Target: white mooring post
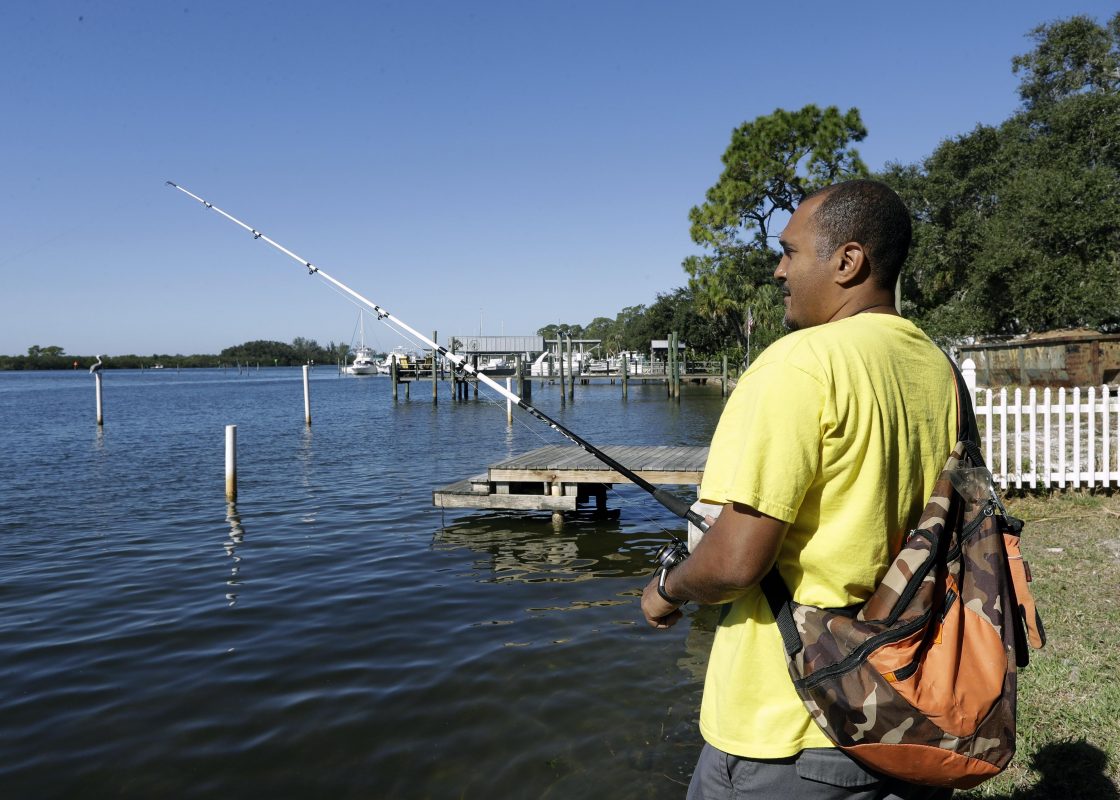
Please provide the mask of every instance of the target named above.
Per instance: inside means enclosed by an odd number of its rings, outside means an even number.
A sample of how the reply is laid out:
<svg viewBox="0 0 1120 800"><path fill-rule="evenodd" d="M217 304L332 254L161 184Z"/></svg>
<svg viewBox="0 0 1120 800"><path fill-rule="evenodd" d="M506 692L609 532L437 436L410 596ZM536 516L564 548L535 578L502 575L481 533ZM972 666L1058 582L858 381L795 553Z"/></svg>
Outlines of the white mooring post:
<svg viewBox="0 0 1120 800"><path fill-rule="evenodd" d="M305 411L305 421L306 425L311 426L311 420L310 396L309 387L309 366L305 364L302 368L303 382L303 388Z"/></svg>
<svg viewBox="0 0 1120 800"><path fill-rule="evenodd" d="M225 473L226 499L232 503L237 501L236 456L236 441L237 425L226 425L225 430Z"/></svg>
<svg viewBox="0 0 1120 800"><path fill-rule="evenodd" d="M103 427L103 414L102 391L102 375L98 371L95 375L96 412L96 423L99 427Z"/></svg>

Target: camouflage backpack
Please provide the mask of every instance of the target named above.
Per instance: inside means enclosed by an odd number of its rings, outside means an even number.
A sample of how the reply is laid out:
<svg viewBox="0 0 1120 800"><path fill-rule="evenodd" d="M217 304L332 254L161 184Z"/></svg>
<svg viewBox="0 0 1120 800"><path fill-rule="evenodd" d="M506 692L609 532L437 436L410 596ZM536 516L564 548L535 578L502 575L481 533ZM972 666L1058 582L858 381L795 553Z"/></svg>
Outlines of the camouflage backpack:
<svg viewBox="0 0 1120 800"><path fill-rule="evenodd" d="M911 531L878 587L864 604L849 609L827 609L795 603L775 567L761 583L783 638L794 686L816 722L836 745L865 765L882 774L925 785L970 788L1003 771L1015 751L1016 669L1028 663L1027 642L1041 649L1046 637L1027 584L1031 576L1018 547L1022 522L1005 514L977 445L978 435L968 390L957 371L959 440L942 471L916 529Z"/></svg>

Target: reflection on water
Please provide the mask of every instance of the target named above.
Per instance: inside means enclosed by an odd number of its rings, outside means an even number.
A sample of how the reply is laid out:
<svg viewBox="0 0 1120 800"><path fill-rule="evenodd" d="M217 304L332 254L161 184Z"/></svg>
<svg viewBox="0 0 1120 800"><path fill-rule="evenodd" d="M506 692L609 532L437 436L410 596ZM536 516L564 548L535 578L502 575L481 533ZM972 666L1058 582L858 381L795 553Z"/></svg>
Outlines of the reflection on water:
<svg viewBox="0 0 1120 800"><path fill-rule="evenodd" d="M235 503L231 502L227 506L227 513L226 520L230 526L230 538L223 543L226 554L231 560L230 574L226 582L229 589L225 596L230 607L236 606L237 600L236 588L240 585L240 568L241 558L237 553L237 547L244 542L244 529Z"/></svg>
<svg viewBox="0 0 1120 800"><path fill-rule="evenodd" d="M653 568L653 555L664 541L661 534L624 532L618 521L596 519L593 514L569 519L559 531L546 519L491 514L465 518L438 530L433 539L434 547L446 549L467 549L483 557L475 563L476 572L485 575L485 580L495 582L572 582L612 577L635 577L650 574Z"/></svg>
<svg viewBox="0 0 1120 800"><path fill-rule="evenodd" d="M688 612L688 632L685 642L686 654L677 660L677 666L698 684L702 684L705 676L710 652L719 617L720 606L704 606Z"/></svg>

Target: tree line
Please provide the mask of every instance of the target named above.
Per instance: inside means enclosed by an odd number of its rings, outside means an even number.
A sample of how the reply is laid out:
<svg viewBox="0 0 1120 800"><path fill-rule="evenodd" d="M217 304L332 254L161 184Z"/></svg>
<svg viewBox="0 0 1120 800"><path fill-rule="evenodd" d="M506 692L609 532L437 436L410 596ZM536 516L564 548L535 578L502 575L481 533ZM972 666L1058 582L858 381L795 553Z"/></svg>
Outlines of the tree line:
<svg viewBox="0 0 1120 800"><path fill-rule="evenodd" d="M349 345L332 343L322 347L316 340L297 337L290 344L271 340L256 340L223 349L219 354L159 354L143 355L129 354L102 357L103 369L134 369L159 366L166 368L182 367L186 368L231 366L236 364L270 366L297 366L310 363L335 364L345 359L349 352ZM98 361L96 356L67 354L63 347L32 345L25 356L0 356L0 370L33 370L86 369Z"/></svg>
<svg viewBox="0 0 1120 800"><path fill-rule="evenodd" d="M1020 76L1020 109L999 125L979 125L969 133L945 139L930 155L914 164L890 162L877 174L868 169L854 146L868 135L858 110L809 105L795 112L781 109L736 127L722 159L724 169L701 203L689 211L691 238L704 252L683 259L686 285L658 296L652 305L625 308L613 319L599 317L587 325L549 325L538 332L547 336L562 328L604 341L609 349L647 349L649 341L675 329L698 356L726 353L740 357L756 353L783 334L781 297L771 276L780 255L772 244L797 205L810 193L843 179L870 177L884 181L900 193L913 215L914 241L900 287L902 312L943 345L974 337L1018 335L1061 328L1120 330L1120 78L1120 16L1119 12L1104 25L1082 15L1041 25L1030 32L1035 49L1012 60L1013 73Z"/></svg>

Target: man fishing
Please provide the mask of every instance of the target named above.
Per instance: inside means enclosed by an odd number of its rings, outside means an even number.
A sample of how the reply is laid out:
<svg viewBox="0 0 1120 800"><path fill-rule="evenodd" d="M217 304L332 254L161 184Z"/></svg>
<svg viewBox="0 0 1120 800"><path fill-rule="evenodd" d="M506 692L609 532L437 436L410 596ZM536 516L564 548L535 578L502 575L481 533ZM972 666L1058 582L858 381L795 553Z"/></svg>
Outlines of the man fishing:
<svg viewBox="0 0 1120 800"><path fill-rule="evenodd" d="M870 772L829 743L796 693L786 667L782 641L759 583L775 563L797 602L841 608L866 600L899 550L904 533L915 525L957 435L954 378L946 358L918 327L897 315L893 289L910 246L911 224L907 209L890 187L876 181L856 180L829 186L802 201L781 236L782 257L774 273L784 295L786 336L767 349L747 370L727 404L712 441L699 498L723 509L688 559L655 575L643 592L642 611L649 625L667 629L681 618L680 606L689 601L723 605L709 661L699 726L705 742L687 794L691 800L722 798L945 798L951 792L901 783Z"/></svg>

